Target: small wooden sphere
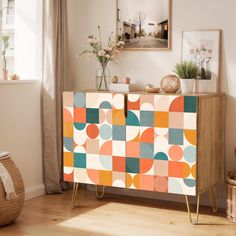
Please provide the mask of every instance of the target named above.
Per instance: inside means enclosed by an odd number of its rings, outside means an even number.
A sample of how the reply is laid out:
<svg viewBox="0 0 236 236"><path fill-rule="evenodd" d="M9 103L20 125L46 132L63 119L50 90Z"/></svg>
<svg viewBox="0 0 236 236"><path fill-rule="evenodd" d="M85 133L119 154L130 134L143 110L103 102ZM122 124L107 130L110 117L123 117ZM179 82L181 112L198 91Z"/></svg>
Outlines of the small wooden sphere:
<svg viewBox="0 0 236 236"><path fill-rule="evenodd" d="M168 75L164 77L163 77L161 81L161 89L166 93L176 93L180 88L180 83L179 78L174 75Z"/></svg>
<svg viewBox="0 0 236 236"><path fill-rule="evenodd" d="M113 82L111 83L118 83L118 77L116 76L114 76L111 81Z"/></svg>

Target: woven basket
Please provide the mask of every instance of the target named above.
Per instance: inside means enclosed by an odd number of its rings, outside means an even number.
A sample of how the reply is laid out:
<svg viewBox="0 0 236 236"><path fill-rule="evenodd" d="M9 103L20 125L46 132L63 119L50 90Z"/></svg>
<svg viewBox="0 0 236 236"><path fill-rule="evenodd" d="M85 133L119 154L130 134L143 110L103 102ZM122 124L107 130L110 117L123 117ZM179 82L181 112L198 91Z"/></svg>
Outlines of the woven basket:
<svg viewBox="0 0 236 236"><path fill-rule="evenodd" d="M227 217L231 222L236 223L236 172L230 172L227 178L227 187L228 191L227 206Z"/></svg>
<svg viewBox="0 0 236 236"><path fill-rule="evenodd" d="M14 200L6 200L6 195L1 179L0 182L0 226L3 226L12 223L19 215L23 207L25 194L24 185L21 174L16 166L9 156L1 158L0 159L0 163L6 168L10 175L12 179L15 189L17 196Z"/></svg>

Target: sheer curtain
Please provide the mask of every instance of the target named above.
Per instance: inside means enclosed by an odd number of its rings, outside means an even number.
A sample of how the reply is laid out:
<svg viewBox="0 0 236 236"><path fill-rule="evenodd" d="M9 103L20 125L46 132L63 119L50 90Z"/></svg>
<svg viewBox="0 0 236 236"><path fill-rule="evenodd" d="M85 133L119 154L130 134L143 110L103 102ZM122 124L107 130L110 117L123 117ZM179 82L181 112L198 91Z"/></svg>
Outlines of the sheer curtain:
<svg viewBox="0 0 236 236"><path fill-rule="evenodd" d="M62 94L66 77L66 69L65 60L66 56L67 18L67 0L43 0L43 72L42 99L43 121L43 131L44 153L44 167L46 190L48 194L61 192L63 187L62 168L63 168L62 161L62 105Z"/></svg>

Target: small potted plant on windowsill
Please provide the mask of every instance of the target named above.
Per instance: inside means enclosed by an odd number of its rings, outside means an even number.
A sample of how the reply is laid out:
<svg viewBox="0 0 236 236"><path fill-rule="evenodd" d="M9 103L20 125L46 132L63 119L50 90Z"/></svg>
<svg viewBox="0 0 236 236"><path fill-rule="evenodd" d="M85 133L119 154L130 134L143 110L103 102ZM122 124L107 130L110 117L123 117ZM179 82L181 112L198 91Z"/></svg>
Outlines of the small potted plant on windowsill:
<svg viewBox="0 0 236 236"><path fill-rule="evenodd" d="M3 46L2 54L3 62L2 75L2 79L5 80L9 79L8 78L7 63L7 61L6 54L9 47L9 36L5 35L2 36Z"/></svg>
<svg viewBox="0 0 236 236"><path fill-rule="evenodd" d="M174 71L180 79L181 89L182 93L190 93L193 91L194 79L197 77L199 69L197 65L194 63L190 61L182 61L184 62L177 63Z"/></svg>

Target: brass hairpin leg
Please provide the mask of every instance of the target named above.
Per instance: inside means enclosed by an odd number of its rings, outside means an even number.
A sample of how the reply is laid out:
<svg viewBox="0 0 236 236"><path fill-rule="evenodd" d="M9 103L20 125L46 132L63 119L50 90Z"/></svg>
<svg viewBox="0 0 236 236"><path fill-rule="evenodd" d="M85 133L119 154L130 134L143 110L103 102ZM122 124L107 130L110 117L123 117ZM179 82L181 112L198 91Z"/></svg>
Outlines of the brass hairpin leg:
<svg viewBox="0 0 236 236"><path fill-rule="evenodd" d="M217 208L216 193L215 187L211 188L209 190L212 206L212 208L214 213L217 212L218 208Z"/></svg>
<svg viewBox="0 0 236 236"><path fill-rule="evenodd" d="M73 188L72 198L71 207L74 208L75 206L77 195L79 184L80 183L74 183Z"/></svg>
<svg viewBox="0 0 236 236"><path fill-rule="evenodd" d="M197 224L199 219L199 209L200 199L200 195L198 192L197 197L197 203L196 216L196 220L193 220L192 218L189 204L188 197L189 196L185 195L185 198L188 212L189 218L190 223L195 224Z"/></svg>
<svg viewBox="0 0 236 236"><path fill-rule="evenodd" d="M99 195L98 189L98 185L96 185L95 188L96 195L97 199L102 199L104 196L105 190L105 186L102 186L102 190L100 194Z"/></svg>

